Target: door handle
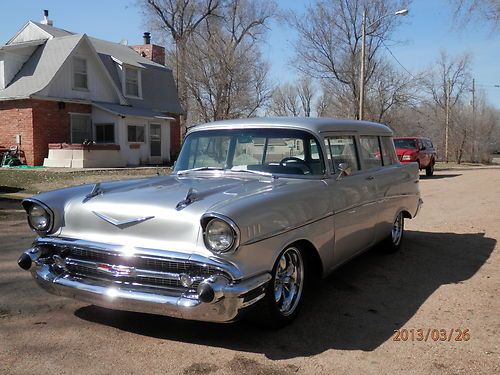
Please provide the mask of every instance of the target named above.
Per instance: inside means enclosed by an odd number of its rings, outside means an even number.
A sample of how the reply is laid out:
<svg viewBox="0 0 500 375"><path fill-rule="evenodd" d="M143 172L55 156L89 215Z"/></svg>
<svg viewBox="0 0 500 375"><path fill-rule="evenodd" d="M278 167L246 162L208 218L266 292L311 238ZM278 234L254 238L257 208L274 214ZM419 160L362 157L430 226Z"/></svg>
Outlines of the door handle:
<svg viewBox="0 0 500 375"><path fill-rule="evenodd" d="M373 176L370 176L366 177L366 180L374 180L374 177Z"/></svg>

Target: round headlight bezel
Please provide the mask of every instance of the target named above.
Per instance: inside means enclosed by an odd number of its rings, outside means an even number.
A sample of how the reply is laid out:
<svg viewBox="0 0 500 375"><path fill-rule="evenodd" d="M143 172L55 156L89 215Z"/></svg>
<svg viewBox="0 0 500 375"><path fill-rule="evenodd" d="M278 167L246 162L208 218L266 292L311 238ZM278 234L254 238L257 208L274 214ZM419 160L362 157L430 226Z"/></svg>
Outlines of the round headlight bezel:
<svg viewBox="0 0 500 375"><path fill-rule="evenodd" d="M38 201L28 200L23 205L27 213L27 220L30 228L39 234L46 234L50 233L52 229L54 224L53 215L52 211L44 204ZM45 218L46 222L45 226L40 226L36 224L35 217L41 217ZM38 215L33 215L34 210L38 211Z"/></svg>
<svg viewBox="0 0 500 375"><path fill-rule="evenodd" d="M216 254L225 254L229 253L233 251L238 247L239 243L239 229L234 222L230 219L221 215L215 214L208 214L203 216L202 220L203 236L204 242L206 247L212 252ZM228 233L230 233L232 237L227 246L223 247L214 246L214 240L209 238L212 235L218 235L216 234L222 230L221 225L224 226ZM216 233L210 233L212 228ZM219 225L219 228L215 227L215 226Z"/></svg>

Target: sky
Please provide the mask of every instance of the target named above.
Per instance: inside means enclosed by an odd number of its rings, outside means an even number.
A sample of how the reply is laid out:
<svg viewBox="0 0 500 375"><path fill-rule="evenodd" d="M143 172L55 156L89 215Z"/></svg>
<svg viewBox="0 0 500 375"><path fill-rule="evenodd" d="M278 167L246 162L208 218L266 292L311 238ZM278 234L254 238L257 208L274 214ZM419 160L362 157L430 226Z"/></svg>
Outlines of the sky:
<svg viewBox="0 0 500 375"><path fill-rule="evenodd" d="M455 27L448 0L413 0L409 12L394 35L395 43L390 45L391 52L410 73L415 74L429 67L436 59L441 49L445 49L450 55L458 55L467 52L473 55L473 65L472 74L476 81L478 90L484 90L490 104L500 109L500 88L493 87L500 84L500 35L478 24L473 24L464 29ZM2 17L0 32L0 43L4 43L29 20L40 21L43 17L43 9L48 9L55 26L74 32L83 33L99 38L117 42L126 39L130 45L142 43L142 33L149 30L144 24L140 10L134 0L82 0L78 1L60 0L20 0L12 1L2 0L0 4L0 13ZM270 77L274 83L291 82L298 76L293 67L293 44L296 34L283 23L273 22L268 33L268 37L263 47L264 56L271 66ZM281 9L292 9L307 18L307 8L311 1L307 0L276 0ZM156 42L154 33L151 42ZM388 54L389 60L394 58Z"/></svg>

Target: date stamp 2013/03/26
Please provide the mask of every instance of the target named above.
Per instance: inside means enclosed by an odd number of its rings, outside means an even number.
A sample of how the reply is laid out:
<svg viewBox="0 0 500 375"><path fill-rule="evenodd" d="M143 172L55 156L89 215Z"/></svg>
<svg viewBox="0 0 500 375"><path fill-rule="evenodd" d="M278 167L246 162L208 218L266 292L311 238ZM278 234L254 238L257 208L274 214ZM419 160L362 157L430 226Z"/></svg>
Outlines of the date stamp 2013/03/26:
<svg viewBox="0 0 500 375"><path fill-rule="evenodd" d="M471 337L469 329L464 329L452 328L448 329L426 328L422 328L416 329L413 328L409 329L398 329L394 330L393 341L422 341L426 342L431 341L437 342L438 341L445 341L449 342L453 341L462 342L469 341Z"/></svg>

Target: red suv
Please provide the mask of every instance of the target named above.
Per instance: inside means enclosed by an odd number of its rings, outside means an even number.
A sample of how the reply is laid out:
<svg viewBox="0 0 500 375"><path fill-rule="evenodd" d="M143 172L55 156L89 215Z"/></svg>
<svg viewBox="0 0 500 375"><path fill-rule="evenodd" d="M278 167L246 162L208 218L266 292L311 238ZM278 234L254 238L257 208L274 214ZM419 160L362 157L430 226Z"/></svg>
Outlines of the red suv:
<svg viewBox="0 0 500 375"><path fill-rule="evenodd" d="M425 169L427 176L432 176L434 171L434 166L436 159L436 151L430 139L422 137L394 137L394 143L399 161L403 163L414 162L418 162L420 170Z"/></svg>

